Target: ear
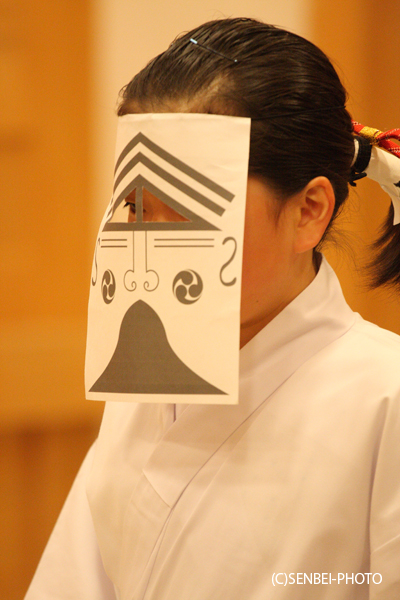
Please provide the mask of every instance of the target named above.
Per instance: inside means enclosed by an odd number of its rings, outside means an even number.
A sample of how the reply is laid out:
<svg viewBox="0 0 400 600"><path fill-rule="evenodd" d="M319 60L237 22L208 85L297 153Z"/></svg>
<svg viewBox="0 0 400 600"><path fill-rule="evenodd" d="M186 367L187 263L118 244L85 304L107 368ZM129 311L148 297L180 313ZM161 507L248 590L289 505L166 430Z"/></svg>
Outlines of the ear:
<svg viewBox="0 0 400 600"><path fill-rule="evenodd" d="M294 198L296 219L295 224L296 229L295 234L295 253L301 253L315 248L322 238L328 226L332 216L335 204L335 197L332 185L326 177L322 176L318 176L309 182L305 188Z"/></svg>

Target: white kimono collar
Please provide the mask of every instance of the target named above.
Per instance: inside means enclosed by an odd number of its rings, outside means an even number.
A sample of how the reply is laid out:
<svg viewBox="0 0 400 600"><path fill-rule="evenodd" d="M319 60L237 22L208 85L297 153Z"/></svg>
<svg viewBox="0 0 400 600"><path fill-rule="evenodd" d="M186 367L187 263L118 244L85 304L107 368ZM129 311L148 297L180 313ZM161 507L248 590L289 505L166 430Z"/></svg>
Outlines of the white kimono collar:
<svg viewBox="0 0 400 600"><path fill-rule="evenodd" d="M336 276L324 258L318 273L313 282L242 349L240 355L240 395L239 405L232 406L212 405L189 405L179 418L167 431L149 459L143 471L151 485L169 506L173 506L190 481L213 454L261 404L305 362L323 348L346 333L354 324L356 316L346 303Z"/></svg>
<svg viewBox="0 0 400 600"><path fill-rule="evenodd" d="M344 333L353 324L355 316L343 297L340 284L334 272L323 256L321 266L316 276L309 286L302 292L242 349L240 353L240 378L247 378L272 365L283 367L282 362L290 362L294 367L300 360L302 364L329 341L325 340L335 339Z"/></svg>

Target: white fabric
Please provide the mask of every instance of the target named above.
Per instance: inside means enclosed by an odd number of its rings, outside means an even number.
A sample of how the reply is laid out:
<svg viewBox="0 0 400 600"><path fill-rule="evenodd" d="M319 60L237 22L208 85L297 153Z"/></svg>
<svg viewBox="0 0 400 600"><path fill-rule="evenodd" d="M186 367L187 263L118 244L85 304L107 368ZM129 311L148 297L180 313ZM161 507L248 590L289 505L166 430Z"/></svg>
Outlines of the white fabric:
<svg viewBox="0 0 400 600"><path fill-rule="evenodd" d="M27 594L26 599L34 600L115 600L114 587L104 572L85 491L87 478L93 461L93 446L87 455L70 492L46 548Z"/></svg>
<svg viewBox="0 0 400 600"><path fill-rule="evenodd" d="M87 458L25 600L107 599L130 600L396 600L400 597L400 439L399 390L400 338L367 322L351 311L343 299L338 280L324 260L313 283L242 349L240 402L238 406L187 406L174 422L174 409L168 405L108 403L91 467ZM380 573L383 583L370 585L351 583L272 585L273 573L339 574ZM96 543L100 548L105 570L115 586L115 596L98 569ZM95 535L83 500L83 480L86 479Z"/></svg>
<svg viewBox="0 0 400 600"><path fill-rule="evenodd" d="M394 216L393 225L400 224L400 161L398 157L391 153L375 146L371 148L371 156L369 164L365 171L368 177L378 182L384 191L390 196L394 210Z"/></svg>

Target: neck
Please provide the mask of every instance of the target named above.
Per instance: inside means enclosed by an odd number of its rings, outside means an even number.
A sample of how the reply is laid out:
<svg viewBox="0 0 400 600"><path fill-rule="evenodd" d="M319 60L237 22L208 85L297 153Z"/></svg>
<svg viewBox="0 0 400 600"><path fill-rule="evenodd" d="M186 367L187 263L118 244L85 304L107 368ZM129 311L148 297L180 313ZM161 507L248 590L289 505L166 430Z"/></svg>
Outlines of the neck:
<svg viewBox="0 0 400 600"><path fill-rule="evenodd" d="M302 257L296 265L294 271L293 277L287 279L291 283L286 292L279 301L275 304L273 308L266 313L255 318L241 323L240 336L240 349L244 346L254 337L270 322L308 286L312 282L316 275L317 269L311 255L311 258Z"/></svg>

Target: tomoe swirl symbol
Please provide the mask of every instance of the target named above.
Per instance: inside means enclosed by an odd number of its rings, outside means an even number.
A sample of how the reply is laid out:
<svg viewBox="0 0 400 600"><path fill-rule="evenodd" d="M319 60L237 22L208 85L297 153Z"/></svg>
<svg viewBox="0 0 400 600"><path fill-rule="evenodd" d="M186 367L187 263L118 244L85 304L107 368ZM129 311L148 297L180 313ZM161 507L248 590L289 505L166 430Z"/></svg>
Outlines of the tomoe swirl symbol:
<svg viewBox="0 0 400 600"><path fill-rule="evenodd" d="M178 301L184 304L192 304L200 299L203 289L203 283L199 274L191 270L186 270L178 273L173 281L173 292Z"/></svg>
<svg viewBox="0 0 400 600"><path fill-rule="evenodd" d="M106 304L110 304L114 298L116 289L116 285L115 278L113 274L110 270L106 270L103 276L102 281L101 287L103 300Z"/></svg>

